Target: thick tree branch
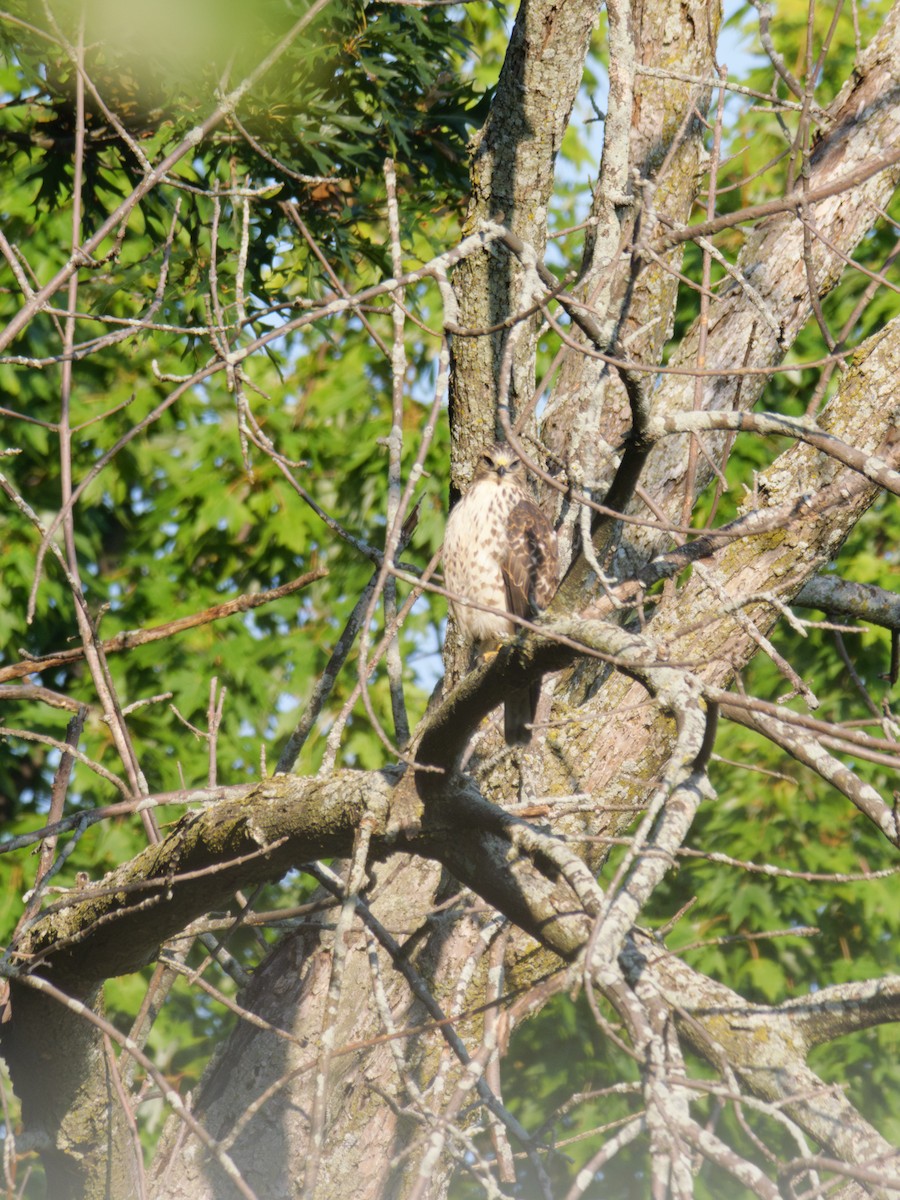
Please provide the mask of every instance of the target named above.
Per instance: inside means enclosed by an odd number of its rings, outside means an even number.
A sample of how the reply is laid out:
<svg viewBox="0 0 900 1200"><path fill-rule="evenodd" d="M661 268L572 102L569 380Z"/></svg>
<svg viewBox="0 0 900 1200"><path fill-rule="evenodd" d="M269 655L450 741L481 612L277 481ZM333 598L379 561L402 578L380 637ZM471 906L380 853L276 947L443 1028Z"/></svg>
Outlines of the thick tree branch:
<svg viewBox="0 0 900 1200"><path fill-rule="evenodd" d="M374 823L373 844L386 851L387 812L400 782L386 774L342 772L326 783L280 776L260 786L248 802L227 802L183 819L160 846L152 847L107 879L103 887L42 920L31 932L26 946L59 986L66 982L89 1003L103 974L132 970L151 957L162 935L225 899L238 885L278 876L285 867L319 853L338 854L349 850L355 825L368 810ZM428 807L411 844L442 861L461 880L564 959L575 960L593 938L595 903L592 884L581 900L577 858L559 841L488 804L467 783L459 782L433 814ZM850 1162L866 1161L859 1149L850 1152L841 1122L848 1121L849 1106L829 1093L826 1099L803 1061L808 1042L791 1040L791 1018L786 1014L776 1037L772 1022L777 1010L750 1007L727 988L711 983L655 946L626 943L623 960L629 977L645 977L667 1003L689 1018L683 1026L690 1040L712 1063L730 1062L757 1095L790 1101L793 1116L832 1153L847 1154ZM862 992L831 994L817 1040L893 1016L897 990L888 988L861 1013ZM58 1021L48 1021L48 999L15 984L6 1035L39 1016L55 1039ZM23 1090L37 1103L44 1085L33 1073ZM596 968L602 987L609 974L609 957L601 952ZM21 1057L25 1042L11 1056L18 1076L29 1066ZM769 1029L769 1049L762 1058L757 1030ZM866 1133L865 1154L878 1150L877 1135ZM74 1056L84 1071L90 1058L90 1035L82 1058ZM841 1000L848 1002L841 1021Z"/></svg>
<svg viewBox="0 0 900 1200"><path fill-rule="evenodd" d="M900 597L895 593L873 585L859 583L830 575L819 575L807 581L794 598L794 604L816 608L835 615L866 621L893 630L900 630Z"/></svg>
<svg viewBox="0 0 900 1200"><path fill-rule="evenodd" d="M488 119L479 136L471 173L472 191L464 232L469 232L485 221L501 222L542 260L546 241L547 208L553 187L555 162L583 74L585 57L598 12L595 0L522 0ZM468 481L476 452L494 439L503 338L498 335L454 340L454 369L451 385L451 426L454 438L453 483L458 488ZM508 253L489 251L467 259L454 273L454 287L459 303L459 325L474 330L489 328L532 305L534 280L527 271L517 270ZM504 398L514 415L531 399L534 377L535 326L533 318L515 349L509 396Z"/></svg>
<svg viewBox="0 0 900 1200"><path fill-rule="evenodd" d="M872 786L866 783L851 769L828 752L824 745L822 735L814 736L767 714L723 703L722 712L728 718L762 734L781 747L794 758L817 773L840 791L895 845L900 846L900 825L895 807L889 806Z"/></svg>
<svg viewBox="0 0 900 1200"><path fill-rule="evenodd" d="M848 256L871 227L874 213L889 203L900 175L900 5L895 4L861 58L854 75L828 109L829 126L810 159L808 184L813 193L860 169L866 177L849 191L844 190L816 203L815 268L819 297L827 295L841 277ZM706 358L722 366L773 365L781 360L812 312L803 251L804 224L790 213L764 220L749 236L738 262L742 282L732 282L721 292L708 335ZM660 512L675 521L682 507L686 439L675 437L653 452L642 481ZM764 378L722 375L704 385L702 408L709 410L750 409L759 397ZM654 396L657 419L691 410L693 381L666 374ZM694 327L682 341L669 365L689 365L696 362L699 328ZM638 532L632 539L644 554L660 544L660 535ZM709 464L700 462L694 487L697 493L712 478ZM868 173L872 159L879 156L893 160L883 171ZM704 444L714 460L721 442L712 436Z"/></svg>

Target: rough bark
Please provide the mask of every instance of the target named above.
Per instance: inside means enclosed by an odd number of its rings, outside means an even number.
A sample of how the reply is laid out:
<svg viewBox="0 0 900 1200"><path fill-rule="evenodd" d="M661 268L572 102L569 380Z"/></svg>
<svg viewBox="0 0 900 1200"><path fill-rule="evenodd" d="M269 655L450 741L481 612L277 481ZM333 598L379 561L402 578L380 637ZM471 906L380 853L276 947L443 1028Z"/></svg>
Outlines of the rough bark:
<svg viewBox="0 0 900 1200"><path fill-rule="evenodd" d="M643 237L653 228L681 227L688 221L696 199L706 153L701 116L709 106L710 88L641 72L641 68L664 71L675 63L684 74L707 80L715 76L715 45L721 18L721 7L703 0L687 5L668 2L635 4L633 19L633 104L627 107L618 137L606 139L600 178L593 197L591 217L596 224L587 233L577 296L597 315L606 350L622 349L633 361L656 365L671 334L683 247L672 248L651 260L639 261L628 247L640 220ZM618 375L603 361L567 347L541 431L549 449L573 479L599 497L614 475L613 455L632 419L628 400ZM645 197L634 183L636 177L652 196L652 213L640 210ZM573 330L575 346L591 346L583 332ZM570 520L564 527L567 545L574 535ZM628 99L613 94L610 109Z"/></svg>
<svg viewBox="0 0 900 1200"><path fill-rule="evenodd" d="M77 1012L29 988L13 984L7 999L7 1024L2 1031L3 1053L20 1102L29 1139L40 1152L46 1175L48 1196L60 1200L103 1200L112 1195L126 1199L137 1195L135 1147L113 1080L113 1068L100 1032ZM86 1005L103 1010L99 983L81 994Z"/></svg>
<svg viewBox="0 0 900 1200"><path fill-rule="evenodd" d="M321 922L284 938L255 976L240 1002L273 1028L239 1024L224 1045L197 1096L194 1111L216 1138L232 1137L241 1123L230 1152L244 1179L260 1197L294 1196L303 1182L310 1153L310 1107L297 1102L318 1070L316 1036L324 1027L331 958L330 922L333 912ZM317 1195L369 1199L404 1193L413 1163L403 1151L421 1137L423 1115L408 1094L408 1078L420 1078L425 1061L433 1072L443 1039L436 1029L429 1035L379 1043L368 1051L363 1072L355 1055L345 1053L333 1060L328 1087L328 1142L320 1171ZM431 1018L383 949L377 951L378 973L371 966L366 938L358 926L349 937L343 994L336 1032L337 1046L359 1045L376 1035L376 1023L384 1017L374 999L379 985L396 1028L428 1026ZM441 869L426 860L395 856L375 866L369 909L387 928L416 937L420 895L434 895ZM155 1194L173 1200L222 1200L237 1194L221 1167L194 1147L181 1145L177 1120L170 1125L170 1146L163 1148L154 1165ZM414 965L431 973L439 966L445 979L457 978L462 963L425 964L413 953ZM285 1082L249 1121L247 1106L280 1078ZM387 1093L408 1106L405 1115L383 1102ZM428 942L429 954L439 950L440 938L433 935Z"/></svg>
<svg viewBox="0 0 900 1200"><path fill-rule="evenodd" d="M87 1003L104 975L133 970L157 953L160 942L243 887L322 854L347 854L364 813L372 820L374 856L390 852L392 804L408 815L410 783L394 775L341 772L324 781L277 777L243 796L185 818L164 841L37 924L21 951L41 957L50 978ZM804 515L757 538L737 541L723 549L650 623L651 635L671 660L698 662L705 682L721 685L755 653L758 644L735 614L722 613L728 600L767 592L789 597L830 558L878 490L809 445L785 451L761 481L760 498L775 510L799 494L812 496ZM564 961L575 958L590 933L589 915L573 909L569 887L532 854L509 860L510 841L520 822L481 802L463 782L430 785L420 827L408 831L410 848L441 861L450 872ZM284 942L243 999L246 1006L294 1040L240 1025L205 1083L196 1105L215 1138L227 1134L251 1100L289 1072L314 1073L316 1040L321 1031L328 955L318 928ZM592 722L547 738L558 764L573 764L553 777L550 794L570 791L573 781L599 798L591 829L616 827L623 814L603 812L629 792L639 802L671 752L672 722L651 704L643 725L603 714L611 692L626 706L647 696L647 684L620 676L591 702ZM376 1149L384 1162L411 1137L409 1124L376 1102L395 1065L381 1044L358 1058L347 1057L330 1079L329 1149L321 1181L322 1195L341 1195ZM896 425L895 379L900 368L900 319L872 338L820 422L830 432L871 453L887 439ZM441 998L440 980L457 979L471 949L471 929L462 934L452 920L425 930L422 900L434 897L438 880L419 864L392 860L375 871L382 885L375 913L414 941L425 935L414 959ZM307 1159L307 1113L296 1111L296 1091L284 1086L243 1131L232 1150L244 1176L260 1194L289 1194ZM750 1054L745 1007L731 1020L697 1014L711 1062L722 1052L756 1095L770 1099L809 1093L816 1081L804 1064L809 1038L791 1042L789 1015L777 1040L778 1085ZM45 1111L40 1055L58 1047L45 1033L72 1021L70 1012L48 1020L48 999L19 984L13 991L13 1081L51 1129L59 1113ZM849 1105L829 1093L827 1101L794 1103L794 1118L832 1153L856 1162L883 1145L867 1126L848 1138ZM158 1195L176 1197L224 1194L220 1170L189 1140L159 1161ZM356 1046L379 1031L380 1014L364 999L372 983L357 934L348 965L337 1043ZM79 1122L98 1121L108 1101L99 1033L81 1025L73 1086L83 1080L100 1093L71 1106ZM500 661L479 676L471 677L445 705L452 727L472 730L492 702L483 680L510 668ZM433 1032L403 1042L406 1067L425 1084L437 1070L439 1035ZM382 970L396 1024L418 1026L424 1017L383 957ZM567 632L616 654L626 633L596 622ZM772 604L758 601L745 610L762 634L774 623ZM694 1013L709 1007L708 981L690 974ZM71 1157L57 1140L59 1196L78 1194L63 1187ZM477 979L471 992L455 997L456 1013L475 1003ZM378 1186L403 1190L403 1164L390 1183L379 1175ZM534 943L515 941L515 954L529 957ZM610 743L624 748L619 760L607 758ZM45 1034L41 1041L26 1036L37 1023ZM129 1150L124 1144L115 1164L127 1164ZM817 507L818 495L844 500ZM591 729L591 739L577 740L580 728ZM569 835L584 828L570 819ZM508 962L512 977L524 965ZM365 1122L366 1138L352 1135Z"/></svg>
<svg viewBox="0 0 900 1200"><path fill-rule="evenodd" d="M476 140L471 174L472 190L464 232L476 229L482 221L501 221L542 259L547 235L547 209L554 182L554 165L581 81L592 29L599 15L596 0L523 0L517 16L489 118ZM513 326L492 333L454 338L455 369L451 386L452 477L454 489L465 488L478 452L495 439L500 367L505 343ZM503 247L470 257L454 274L461 330L485 331L531 306L536 278ZM528 319L516 326L508 400L512 417L531 399L534 383L535 318Z"/></svg>
<svg viewBox="0 0 900 1200"><path fill-rule="evenodd" d="M829 107L827 130L812 152L809 167L809 192L814 193L836 187L835 193L803 208L799 197L794 210L760 220L749 236L737 264L738 277L724 287L710 321L705 358L722 373L704 380L700 409L752 408L765 386L767 375L728 375L729 368L776 366L783 357L812 313L804 256L804 222L811 223L813 268L818 297L827 296L845 270L849 257L871 227L875 210L888 204L900 178L900 6L895 4L860 60L858 69ZM670 439L653 454L641 482L663 514L677 521L684 493L687 439ZM671 374L663 376L653 400L656 412L684 412L693 406L694 379ZM676 367L697 363L699 329L697 322L681 341L669 365ZM645 556L659 546L661 537L649 531L633 534L627 554ZM703 443L713 461L720 457L723 438L707 434ZM705 486L712 474L705 458L700 457L694 492ZM864 172L875 162L884 162L884 168L854 184L855 173ZM646 507L636 500L629 511L647 515Z"/></svg>
<svg viewBox="0 0 900 1200"><path fill-rule="evenodd" d="M372 837L371 906L447 1013L459 1020L486 997L486 962L466 976L473 945L486 952L486 922L464 902L433 916L454 879L506 915L516 928L506 954L507 978L518 983L577 960L589 948L597 901L564 840L619 833L648 802L681 734L671 713L653 700L650 673L663 661L692 664L695 688L725 685L749 659L776 618L771 602L742 600L766 591L788 601L837 550L878 489L819 452L802 445L785 452L760 482L759 509L774 513L803 493L811 502L763 535L720 547L655 611L642 644L658 657L624 659L632 635L590 614L553 614L553 630L576 642L575 648L535 635L471 674L428 719L418 747L419 763L446 769L438 777L346 771L322 780L281 777L183 819L161 843L39 921L21 944L22 962L92 1008L100 981L151 962L165 940L245 887L322 856L350 856L364 818ZM358 925L347 937L346 971L333 1038L349 1051L332 1059L317 1197L407 1195L418 1185L411 1166L441 1123L441 1103L466 1076L425 1008L382 948L376 975ZM311 1107L332 962L331 913L283 940L240 999L266 1026L239 1022L204 1079L193 1109L260 1197L296 1194L310 1159ZM830 1154L863 1165L891 1151L841 1097L824 1091L804 1063L811 1044L859 1025L860 995L834 996L838 1008L802 1015L795 1005L752 1006L633 933L627 923L597 953L592 979L626 1021L629 997L620 987L651 990L692 1047L715 1067L728 1063L752 1095L788 1104L792 1118ZM554 161L582 70L596 5L529 1L521 8L496 102L476 155L470 223L499 216L540 256ZM108 1144L99 1135L115 1109L100 1030L21 981L13 981L4 1046L28 1119L54 1142L45 1154L56 1200L108 1191L119 1200L134 1186L132 1148L118 1123ZM743 281L727 289L710 330L709 358L726 365L777 363L810 311L804 281L782 264L799 262L800 220L791 213L762 221L742 254ZM513 796L508 762L484 771L498 739L480 732L469 777L454 774L482 719L514 683L547 667L567 668L556 684L554 719L578 718L546 733L539 771L548 797L588 792L595 811L556 823L553 837L488 803ZM614 249L634 228L631 200L610 186L622 167L610 161L595 197L596 231L586 247L584 288L611 332L648 363L656 363L669 333L676 285L663 269L617 259ZM812 159L810 185L814 190L897 148L897 9L830 112L834 123ZM632 158L647 180L666 159L654 209L676 225L686 220L694 198L700 141L689 111L706 93L678 88L679 102L646 77L628 106ZM895 458L893 385L900 368L900 323L894 322L864 348L822 420L825 428L864 450ZM569 354L548 427L550 443L595 486L604 477L599 459L580 456L597 427L614 444L632 415L597 359ZM502 336L456 339L453 418L458 482L475 446L493 437ZM818 231L815 278L824 294L896 182L893 168L811 207ZM455 273L462 326L477 330L510 318L525 302L523 272L504 253L476 255ZM691 72L709 73L716 13L693 7L680 27L672 11L646 8L634 16L647 66L675 58ZM151 1183L157 1200L228 1196L235 1186L175 1116ZM655 452L644 481L669 515L677 515L684 487L685 439L670 436ZM533 386L533 332L529 323L515 350L509 401L514 412ZM702 407L749 406L757 384L722 377L705 385ZM691 408L693 381L665 376L655 402L662 414ZM448 1152L430 1166L426 1195L443 1195L454 1161ZM886 980L873 1021L900 1017L897 982ZM386 1007L396 1028L409 1028L397 1059L384 1033ZM644 565L660 543L654 535L630 539L640 552L626 561ZM69 1066L60 1086L49 1087L45 1062L62 1058ZM623 671L595 667L592 651L621 657ZM596 867L603 852L594 842L583 847L587 866ZM678 361L696 361L696 329ZM461 1028L478 1045L481 1016ZM385 1001L371 1000L379 973ZM264 1100L235 1134L249 1105ZM671 266L678 251L659 245Z"/></svg>
<svg viewBox="0 0 900 1200"><path fill-rule="evenodd" d="M244 1178L261 1195L294 1195L309 1154L306 1139L309 1115L295 1081L314 1075L331 950L319 927L285 940L256 978L243 1002L274 1029L241 1024L211 1069L192 1109L238 1164ZM713 1065L729 1062L758 1097L790 1101L793 1118L829 1151L854 1163L891 1149L856 1115L855 1140L847 1134L852 1111L840 1097L822 1092L804 1060L811 1044L860 1024L859 1003L850 1005L850 1024L841 1022L826 1000L815 999L828 1023L817 1031L808 1014L799 1033L791 1020L795 1004L773 1009L745 1004L736 994L696 973L657 946L629 938L622 944L622 968L632 985L651 986L682 1019L688 1016L689 1040ZM481 800L468 783L446 793L433 821L427 808L422 828L411 835L412 845L427 856L440 857L460 882L476 890L563 961L576 962L591 938L593 918L548 856L564 845ZM329 1081L331 1119L321 1185L323 1196L346 1195L349 1180L373 1180L370 1195L403 1194L403 1162L391 1178L372 1172L373 1161L384 1166L391 1151L407 1146L416 1127L415 1114L403 1120L377 1101L397 1068L384 1042L365 1055L343 1055ZM309 781L280 777L258 788L252 800L254 842L264 843L272 817L300 856L320 843L321 832L350 848L340 809L328 806L328 790ZM184 1131L157 1160L154 1196L193 1198L229 1196L228 1183L217 1166ZM404 1079L400 1091L418 1076L424 1086L440 1069L436 1030L417 1033L423 1014L382 957L381 972L396 1026L413 1029L403 1040ZM365 1000L373 984L358 933L348 947L348 973L337 1044L353 1049L371 1033L372 1012ZM416 929L409 926L411 895L397 883L412 883L409 867L393 858L375 868L384 885L375 907L378 916L417 943ZM228 852L215 834L234 831L234 815L225 803L221 815L214 810L186 819L171 836L169 850L205 845L209 859L228 862ZM453 993L465 963L440 952L430 965L424 961L443 942L440 927L414 957L431 976L435 998L460 1016L472 997ZM108 897L107 910L136 963L152 951L155 937L135 904L121 904L121 893ZM373 810L386 813L398 785L385 774L344 773L341 787L377 800ZM179 910L190 899L198 915L208 909L190 881L173 876L159 914ZM870 1021L900 1017L900 983L886 979L867 1013ZM52 916L34 931L51 975L57 956L64 968L68 950L53 951ZM600 645L622 648L627 635L596 622L592 633ZM106 926L94 923L83 938L87 955L107 940ZM280 1085L240 1131L234 1127L252 1103L280 1080ZM12 1000L15 1023L31 1018L24 984ZM415 882L430 892L436 879L419 863ZM83 922L90 902L75 898L70 919ZM375 818L375 848L387 834L389 820ZM597 985L608 988L608 968L597 967ZM761 1056L759 1031L766 1029L769 1049ZM12 1057L15 1072L26 1069ZM445 930L459 917L450 913Z"/></svg>
<svg viewBox="0 0 900 1200"><path fill-rule="evenodd" d="M778 611L768 600L758 600L727 614L727 606L750 596L777 595L786 603L835 555L857 520L879 492L875 485L859 486L859 476L809 446L796 446L783 453L759 481L759 510L777 509L810 492L813 499L808 508L767 533L727 545L658 611L649 626L658 643L673 660L699 664L704 680L725 685L760 646L744 619L749 618L757 635L767 636L778 618ZM592 676L591 664L573 669L564 712L586 718L559 737L551 730L547 740L552 758L546 770L547 785L564 793L578 787L615 805L637 803L669 754L671 723L649 700L644 689L622 675L614 675L583 704L578 697L582 673ZM900 364L900 324L894 320L861 351L840 390L823 415L820 424L845 441L869 452L877 452L895 432L897 412L895 380ZM589 832L615 833L630 822L627 814L603 818L601 805L599 820L591 818ZM815 498L835 499L819 509Z"/></svg>

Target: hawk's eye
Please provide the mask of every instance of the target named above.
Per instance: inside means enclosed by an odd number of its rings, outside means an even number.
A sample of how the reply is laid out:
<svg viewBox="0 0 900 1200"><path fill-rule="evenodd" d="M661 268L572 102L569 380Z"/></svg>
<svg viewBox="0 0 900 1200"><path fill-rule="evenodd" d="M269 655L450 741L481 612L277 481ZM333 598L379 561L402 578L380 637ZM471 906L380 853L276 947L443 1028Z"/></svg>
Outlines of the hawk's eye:
<svg viewBox="0 0 900 1200"><path fill-rule="evenodd" d="M489 468L493 469L495 465L494 460L489 453L483 453L481 462Z"/></svg>

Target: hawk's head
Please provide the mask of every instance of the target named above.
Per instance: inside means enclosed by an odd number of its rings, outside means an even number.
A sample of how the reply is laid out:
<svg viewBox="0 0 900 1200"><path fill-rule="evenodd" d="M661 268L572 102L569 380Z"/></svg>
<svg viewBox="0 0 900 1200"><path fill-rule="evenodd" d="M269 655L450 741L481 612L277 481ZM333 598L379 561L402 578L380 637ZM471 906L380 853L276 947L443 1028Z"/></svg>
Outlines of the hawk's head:
<svg viewBox="0 0 900 1200"><path fill-rule="evenodd" d="M480 458L475 470L473 478L473 484L492 478L498 482L503 480L507 477L520 484L524 478L524 471L522 463L512 448L505 443L497 442L484 452Z"/></svg>

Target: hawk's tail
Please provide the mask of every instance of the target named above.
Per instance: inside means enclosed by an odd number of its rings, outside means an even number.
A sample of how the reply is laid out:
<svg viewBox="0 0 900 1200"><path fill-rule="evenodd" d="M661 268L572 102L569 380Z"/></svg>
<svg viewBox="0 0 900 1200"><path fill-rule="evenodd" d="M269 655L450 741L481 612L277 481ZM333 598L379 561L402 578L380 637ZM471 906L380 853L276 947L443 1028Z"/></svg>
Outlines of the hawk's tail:
<svg viewBox="0 0 900 1200"><path fill-rule="evenodd" d="M529 725L534 721L540 696L540 680L536 680L528 687L511 692L506 698L504 708L504 731L506 743L510 745L525 745L530 742L532 733Z"/></svg>

